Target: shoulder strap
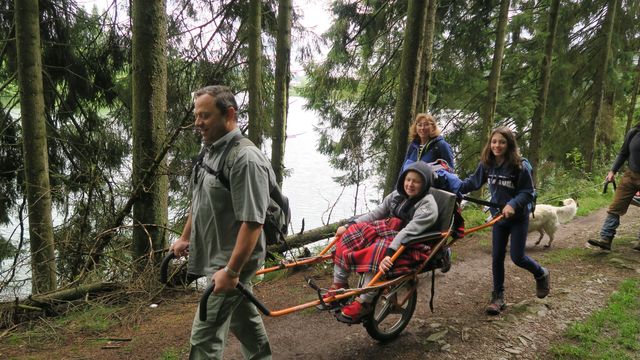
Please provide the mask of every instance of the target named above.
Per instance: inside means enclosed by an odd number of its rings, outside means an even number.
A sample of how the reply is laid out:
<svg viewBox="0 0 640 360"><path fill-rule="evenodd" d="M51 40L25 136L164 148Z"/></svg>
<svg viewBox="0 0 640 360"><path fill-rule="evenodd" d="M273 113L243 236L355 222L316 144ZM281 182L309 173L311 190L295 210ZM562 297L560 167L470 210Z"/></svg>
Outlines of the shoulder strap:
<svg viewBox="0 0 640 360"><path fill-rule="evenodd" d="M226 145L219 161L218 168L214 175L215 175L227 190L230 191L230 186L229 179L225 176L223 171L225 163L231 149L240 144L240 140L245 137L241 133L233 136Z"/></svg>
<svg viewBox="0 0 640 360"><path fill-rule="evenodd" d="M441 158L441 154L439 146L437 146L437 143L443 140L441 137L437 137L437 138L427 144L428 149L424 149L427 151L431 149L432 148L434 148L434 152L436 156L436 160Z"/></svg>
<svg viewBox="0 0 640 360"><path fill-rule="evenodd" d="M535 210L537 199L537 193L536 186L533 175L533 167L529 160L527 158L523 157L522 158L522 165L523 169L526 167L528 167L532 183L533 191L533 200L531 204L531 210L530 208L532 215L535 211ZM517 188L517 183L519 182L522 169L520 169L516 174L516 184L514 184Z"/></svg>

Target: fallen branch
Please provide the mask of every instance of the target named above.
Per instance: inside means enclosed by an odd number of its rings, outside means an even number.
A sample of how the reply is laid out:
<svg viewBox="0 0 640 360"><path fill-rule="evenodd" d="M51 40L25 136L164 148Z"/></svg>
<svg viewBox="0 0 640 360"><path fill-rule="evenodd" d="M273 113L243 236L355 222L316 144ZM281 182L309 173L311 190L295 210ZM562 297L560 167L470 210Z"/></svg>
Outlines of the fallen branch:
<svg viewBox="0 0 640 360"><path fill-rule="evenodd" d="M106 292L116 290L122 286L115 283L107 283L102 282L98 283L94 283L81 285L70 288L57 290L52 292L34 295L29 296L30 301L36 304L52 304L58 302L71 301L80 299L91 293Z"/></svg>
<svg viewBox="0 0 640 360"><path fill-rule="evenodd" d="M346 223L348 219L344 219L318 228L312 229L301 234L292 235L286 238L286 244L276 245L271 246L267 249L272 252L277 252L281 253L291 249L301 247L308 244L321 240L333 237L338 227Z"/></svg>

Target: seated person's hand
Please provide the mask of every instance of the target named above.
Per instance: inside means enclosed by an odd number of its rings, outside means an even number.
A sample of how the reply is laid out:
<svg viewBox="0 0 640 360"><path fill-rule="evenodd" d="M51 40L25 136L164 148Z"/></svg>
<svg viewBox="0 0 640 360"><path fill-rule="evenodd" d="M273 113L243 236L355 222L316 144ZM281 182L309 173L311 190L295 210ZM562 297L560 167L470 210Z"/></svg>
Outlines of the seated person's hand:
<svg viewBox="0 0 640 360"><path fill-rule="evenodd" d="M345 226L342 226L338 227L338 228L336 232L336 236L339 236L343 234L347 229Z"/></svg>
<svg viewBox="0 0 640 360"><path fill-rule="evenodd" d="M502 211L502 213L506 219L514 215L515 213L515 212L514 208L510 205L506 204Z"/></svg>
<svg viewBox="0 0 640 360"><path fill-rule="evenodd" d="M385 256L382 260L380 264L380 269L384 272L386 273L392 266L391 256Z"/></svg>

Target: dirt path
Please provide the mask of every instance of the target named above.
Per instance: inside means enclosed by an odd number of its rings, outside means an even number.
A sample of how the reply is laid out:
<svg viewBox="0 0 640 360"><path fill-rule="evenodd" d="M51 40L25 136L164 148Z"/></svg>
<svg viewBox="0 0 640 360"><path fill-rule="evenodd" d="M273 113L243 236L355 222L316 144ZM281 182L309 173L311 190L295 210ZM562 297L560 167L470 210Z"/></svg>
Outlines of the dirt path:
<svg viewBox="0 0 640 360"><path fill-rule="evenodd" d="M533 246L535 235L531 235L526 252L551 270L552 293L544 300L535 299L535 284L530 275L506 260L506 297L509 307L500 317L488 317L483 313L491 288L490 241L488 232L464 239L454 246L455 260L451 271L445 275L437 272L434 314L429 311L430 276L421 274L416 311L411 321L399 338L389 344L381 344L370 338L361 325L348 326L337 322L331 315L313 310L303 311L282 317L264 319L270 339L275 359L522 359L552 358L548 349L560 339L562 332L571 322L582 319L602 306L622 279L640 276L640 252L632 250L630 240L636 237L638 226L631 220L640 218L640 208L632 208L624 218L613 253L606 253L584 249L586 238L596 235L605 215L604 209L585 217L576 218L558 231L552 248L548 250ZM144 310L145 321L135 327L125 326L110 331L106 334L75 335L54 345L49 344L21 349L11 348L1 352L19 358L82 359L157 359L173 348L178 358L187 358L189 331L198 299L196 294L165 301L158 308ZM302 274L294 274L286 278L256 286L256 294L271 308L278 309L311 299L314 293L303 285ZM133 340L119 349L101 349L95 338L129 337ZM241 359L238 342L231 336L225 359ZM317 282L323 285L330 283L330 277L326 275Z"/></svg>

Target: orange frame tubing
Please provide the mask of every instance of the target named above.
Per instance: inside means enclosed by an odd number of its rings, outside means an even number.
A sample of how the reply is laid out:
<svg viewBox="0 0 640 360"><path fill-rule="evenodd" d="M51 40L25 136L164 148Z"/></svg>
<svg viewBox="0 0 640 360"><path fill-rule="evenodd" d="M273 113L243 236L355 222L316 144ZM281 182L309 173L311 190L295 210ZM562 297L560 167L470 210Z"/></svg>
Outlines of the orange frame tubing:
<svg viewBox="0 0 640 360"><path fill-rule="evenodd" d="M501 214L493 218L488 222L478 226L467 229L464 233L464 235L475 232L484 228L486 228L492 226L497 222L501 220L504 216Z"/></svg>
<svg viewBox="0 0 640 360"><path fill-rule="evenodd" d="M308 258L303 260L291 262L292 263L283 263L279 265L263 269L256 272L256 275L259 275L276 271L285 269L292 268L299 266L312 264L319 263L331 259L333 255L327 253L340 239L342 235L339 235L334 237L334 238L317 256Z"/></svg>

